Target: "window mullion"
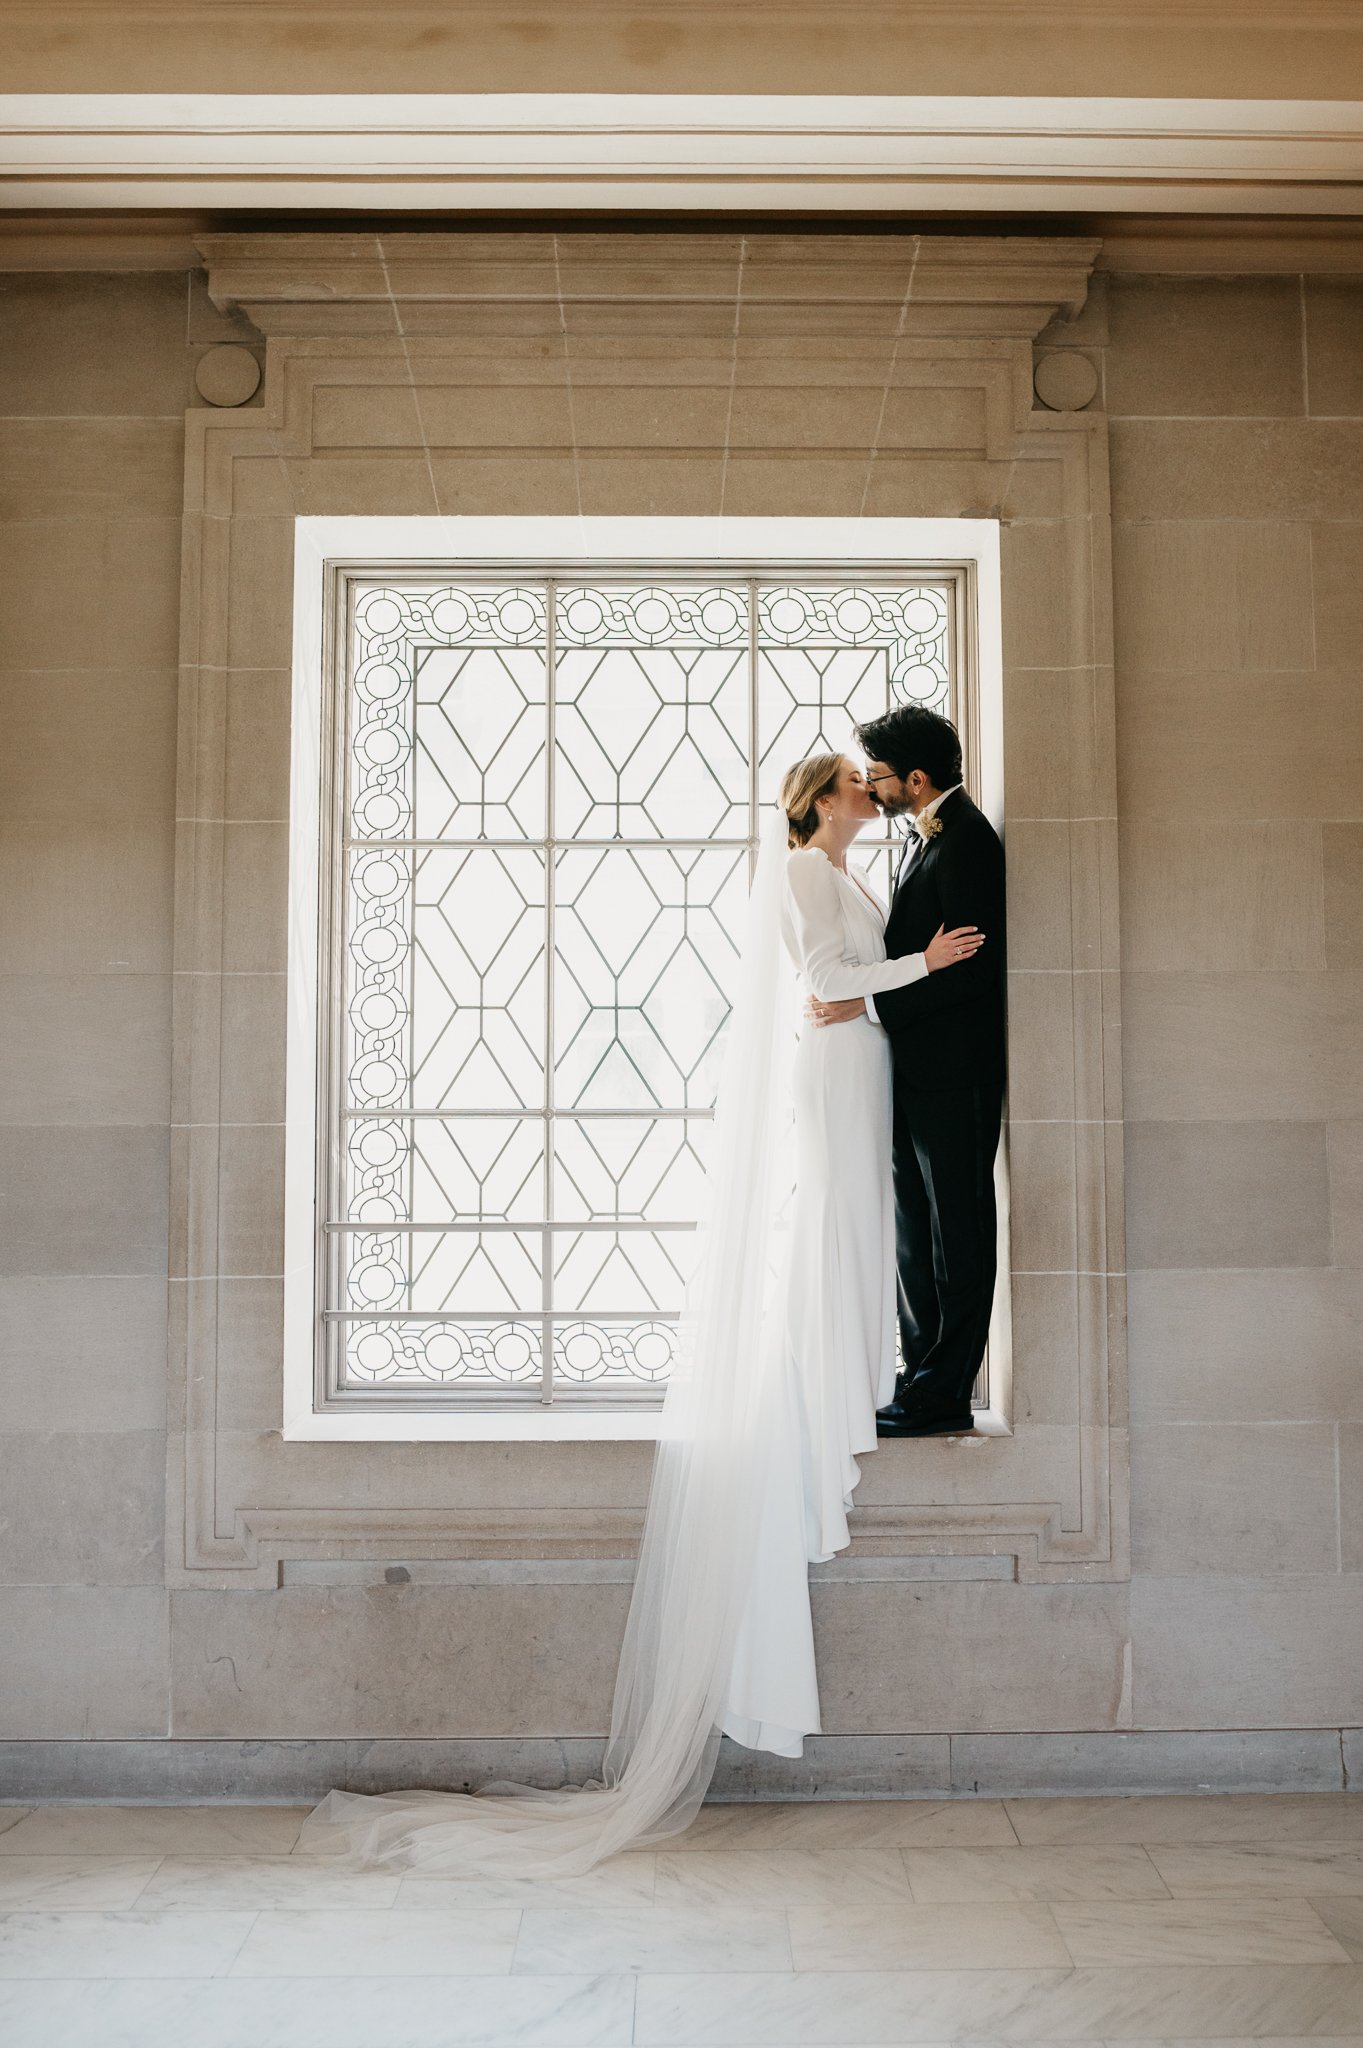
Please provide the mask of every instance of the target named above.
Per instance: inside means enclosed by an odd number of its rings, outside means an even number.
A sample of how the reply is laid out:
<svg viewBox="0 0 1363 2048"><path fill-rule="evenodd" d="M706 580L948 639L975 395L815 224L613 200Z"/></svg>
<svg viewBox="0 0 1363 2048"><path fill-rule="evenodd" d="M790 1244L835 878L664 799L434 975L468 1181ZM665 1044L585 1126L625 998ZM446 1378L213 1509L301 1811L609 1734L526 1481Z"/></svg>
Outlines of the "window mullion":
<svg viewBox="0 0 1363 2048"><path fill-rule="evenodd" d="M554 1336L553 1310L554 1232L554 1065L555 1045L553 1011L556 950L555 911L556 875L556 741L555 737L557 580L550 576L546 585L545 705L545 892L543 1150L542 1168L544 1192L543 1225L541 1236L541 1402L548 1406L554 1399Z"/></svg>
<svg viewBox="0 0 1363 2048"><path fill-rule="evenodd" d="M759 780L762 755L759 731L759 704L760 690L758 613L758 585L755 578L748 581L748 687L749 709L748 750L748 862L750 887L754 877L759 839Z"/></svg>

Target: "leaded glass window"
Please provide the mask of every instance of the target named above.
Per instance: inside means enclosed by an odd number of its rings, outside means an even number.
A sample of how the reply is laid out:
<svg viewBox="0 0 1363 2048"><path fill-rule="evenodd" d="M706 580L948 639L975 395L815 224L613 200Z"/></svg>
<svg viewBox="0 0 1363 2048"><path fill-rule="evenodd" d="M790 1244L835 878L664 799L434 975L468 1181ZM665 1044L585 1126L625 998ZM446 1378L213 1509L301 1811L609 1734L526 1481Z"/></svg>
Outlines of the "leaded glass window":
<svg viewBox="0 0 1363 2048"><path fill-rule="evenodd" d="M850 747L853 724L903 700L954 711L955 583L899 579L528 574L461 579L349 574L343 597L326 845L335 877L323 971L322 1382L333 1401L416 1400L458 1404L656 1403L670 1369L758 817L789 764L816 749ZM861 842L888 886L889 847Z"/></svg>

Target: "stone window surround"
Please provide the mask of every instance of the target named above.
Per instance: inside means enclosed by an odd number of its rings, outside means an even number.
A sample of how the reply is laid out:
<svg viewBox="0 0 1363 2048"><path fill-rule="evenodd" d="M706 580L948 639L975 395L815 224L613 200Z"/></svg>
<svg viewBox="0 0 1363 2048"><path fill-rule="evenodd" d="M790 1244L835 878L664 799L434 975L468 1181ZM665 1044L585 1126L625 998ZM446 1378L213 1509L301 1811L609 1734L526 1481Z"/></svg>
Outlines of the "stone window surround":
<svg viewBox="0 0 1363 2048"><path fill-rule="evenodd" d="M256 747L288 747L288 702L263 686L286 679L291 655L293 546L299 515L414 514L507 509L499 479L564 468L565 449L538 454L521 431L483 430L476 460L446 458L428 416L439 404L505 421L508 381L540 402L580 347L598 396L664 380L657 356L686 348L656 299L682 300L703 334L739 236L674 237L669 254L691 267L662 285L633 238L508 234L248 235L207 239L210 295L269 336L264 406L187 415L172 1190L169 1582L184 1586L271 1587L291 1559L627 1557L637 1539L647 1479L646 1446L292 1442L281 1436L280 1343L271 1305L282 1268L282 1086L283 1016L263 1006L249 1047L241 1037L248 982L281 984L288 889L257 819L233 792L251 781L234 734L236 685ZM767 418L732 463L776 456L783 495L821 451L792 432L760 383L806 379L802 413L817 412L829 382L865 383L868 350L885 382L879 417L913 415L890 449L876 426L863 501L869 513L999 519L1006 745L1057 768L1038 818L1009 807L1013 1190L1015 1367L1014 1431L971 1448L889 1446L870 1465L853 1526L862 1556L1004 1556L1029 1581L1127 1577L1124 1289L1106 420L1100 414L1043 412L1032 403L1033 344L1083 346L1081 310L1097 244L1065 238L781 235L759 251L744 237L743 304L756 304L755 410ZM672 469L649 456L636 491ZM574 424L571 464L588 473ZM590 307L574 342L577 298Z"/></svg>
<svg viewBox="0 0 1363 2048"><path fill-rule="evenodd" d="M333 579L340 566L373 561L477 577L487 565L542 570L547 563L654 569L663 577L681 564L722 580L735 563L748 572L768 564L796 574L894 568L907 574L955 572L963 576L965 627L957 653L970 784L1001 829L1004 823L1002 656L999 613L999 530L994 520L461 517L424 519L302 516L296 525L290 827L289 1029L285 1176L284 1437L296 1441L651 1441L659 1434L659 1409L554 1406L537 1409L327 1405L315 1372L315 1174L317 1153L318 877L323 699L340 652L329 647L325 624L337 612ZM1008 1435L1011 1411L1011 1316L1008 1289L999 1287L991 1326L989 1403L975 1425L984 1434ZM1011 1271L1006 1136L998 1160L1000 1274Z"/></svg>

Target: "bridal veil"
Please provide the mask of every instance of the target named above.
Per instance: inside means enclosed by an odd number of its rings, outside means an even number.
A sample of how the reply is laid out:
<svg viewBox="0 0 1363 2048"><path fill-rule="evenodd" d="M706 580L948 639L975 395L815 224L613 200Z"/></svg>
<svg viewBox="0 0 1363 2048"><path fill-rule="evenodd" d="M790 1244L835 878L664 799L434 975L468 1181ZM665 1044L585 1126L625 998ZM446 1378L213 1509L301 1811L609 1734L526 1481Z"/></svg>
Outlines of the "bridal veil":
<svg viewBox="0 0 1363 2048"><path fill-rule="evenodd" d="M675 1834L694 1818L712 1776L761 1507L766 1398L782 1368L784 1343L782 1230L793 1180L790 1069L795 1038L794 975L784 954L779 920L787 850L787 820L778 805L764 819L738 980L718 1090L699 1244L683 1315L677 1365L665 1397L643 1538L620 1659L602 1780L578 1789L494 1786L474 1795L415 1790L372 1796L333 1791L307 1820L298 1847L389 1865L481 1875L548 1876L582 1872L607 1856Z"/></svg>

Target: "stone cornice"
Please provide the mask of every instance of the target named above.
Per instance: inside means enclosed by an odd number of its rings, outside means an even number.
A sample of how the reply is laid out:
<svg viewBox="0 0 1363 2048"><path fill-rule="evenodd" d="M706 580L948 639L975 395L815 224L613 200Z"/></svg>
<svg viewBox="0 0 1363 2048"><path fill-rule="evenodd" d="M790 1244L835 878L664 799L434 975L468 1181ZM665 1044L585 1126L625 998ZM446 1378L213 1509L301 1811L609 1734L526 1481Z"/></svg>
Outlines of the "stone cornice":
<svg viewBox="0 0 1363 2048"><path fill-rule="evenodd" d="M1162 218L1129 216L1084 221L1082 225L1103 238L1097 269L1149 274L1247 275L1282 274L1356 275L1363 271L1363 219Z"/></svg>
<svg viewBox="0 0 1363 2048"><path fill-rule="evenodd" d="M798 307L806 319L847 309L886 309L907 335L1032 339L1056 314L1074 316L1083 305L1099 243L1091 238L884 234L856 235L700 233L668 236L664 261L655 236L507 231L492 233L213 234L199 239L211 298L221 307L240 307L267 333L316 333L320 323L327 333L429 335L467 317L468 308L514 308L521 317L538 305L556 330L565 307L581 304Z"/></svg>
<svg viewBox="0 0 1363 2048"><path fill-rule="evenodd" d="M1102 242L1094 270L1215 275L1276 274L1356 275L1363 273L1363 221L1346 219L1236 218L1081 215L1065 219L1065 229ZM218 236L223 226L212 214L14 214L0 217L0 272L183 271L201 267L200 242ZM631 232L647 231L670 247L676 231L665 219L628 225ZM744 224L752 238L782 230L761 219ZM946 232L952 223L907 223L904 231ZM830 216L826 229L809 230L810 235L844 235L847 226ZM959 224L962 239L984 230L963 219ZM387 223L368 223L371 233L386 234ZM474 232L487 231L481 223L469 223Z"/></svg>

